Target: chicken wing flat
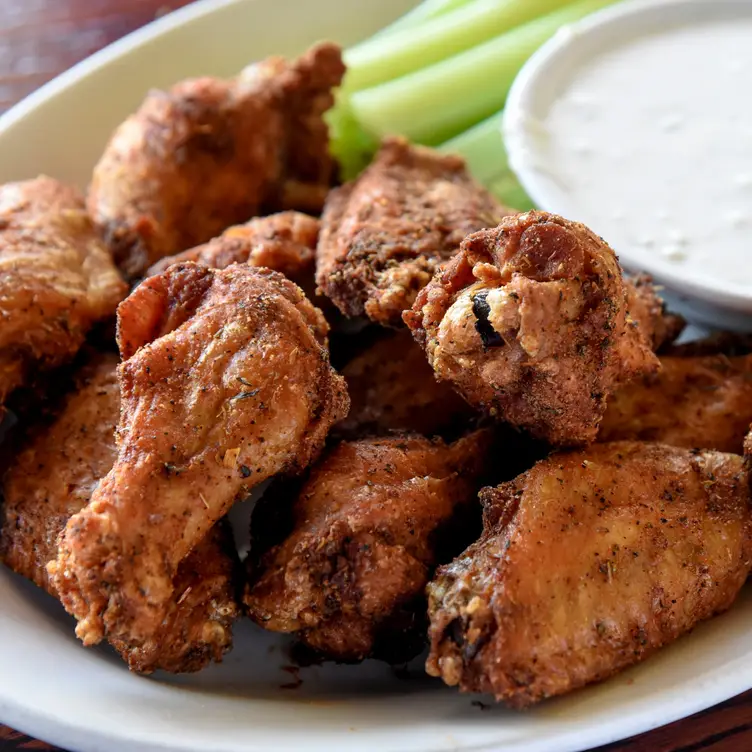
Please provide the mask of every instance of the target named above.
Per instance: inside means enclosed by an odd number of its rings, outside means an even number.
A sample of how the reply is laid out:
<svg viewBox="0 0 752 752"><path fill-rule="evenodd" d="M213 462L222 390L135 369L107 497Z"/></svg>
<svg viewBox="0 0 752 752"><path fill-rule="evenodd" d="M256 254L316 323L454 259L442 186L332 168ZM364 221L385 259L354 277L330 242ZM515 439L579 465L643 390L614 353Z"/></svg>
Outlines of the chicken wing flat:
<svg viewBox="0 0 752 752"><path fill-rule="evenodd" d="M127 288L85 212L83 198L77 189L43 176L32 180L0 186L0 405L4 404L9 394L37 372L59 366L73 359L93 324L114 314L117 305L127 293Z"/></svg>
<svg viewBox="0 0 752 752"><path fill-rule="evenodd" d="M293 62L274 57L249 67L234 80L204 78L182 81L167 92L151 92L139 110L117 129L95 169L87 204L125 274L132 278L140 276L156 261L210 240L228 227L262 212L291 208L319 212L334 174L334 163L328 152L328 131L321 115L333 104L331 89L339 84L345 69L338 46L321 43Z"/></svg>
<svg viewBox="0 0 752 752"><path fill-rule="evenodd" d="M471 403L553 445L575 445L594 441L609 395L622 383L660 367L650 342L628 311L628 291L615 255L608 245L584 226L542 211L506 217L498 227L471 235L463 241L460 251L418 296L412 310L403 314L438 377L451 383Z"/></svg>
<svg viewBox="0 0 752 752"><path fill-rule="evenodd" d="M441 568L429 586L430 648L427 671L464 690L490 693L514 707L522 707L605 678L645 658L707 619L731 606L752 567L752 517L750 513L749 476L742 457L715 452L694 452L664 445L620 442L592 446L584 451L552 455L515 480L480 492L484 507L484 535L451 564Z"/></svg>
<svg viewBox="0 0 752 752"><path fill-rule="evenodd" d="M118 309L118 341L124 361L118 370L122 401L115 466L96 487L89 505L70 519L61 537L58 559L49 566L51 578L67 610L79 619L77 634L88 645L105 637L140 645L153 635L176 596L174 580L178 566L235 501L271 475L305 468L319 453L331 425L346 414L348 403L343 379L332 370L325 345L327 326L320 312L309 303L298 287L277 273L240 264L220 271L190 263L173 265L161 275L145 280Z"/></svg>
<svg viewBox="0 0 752 752"><path fill-rule="evenodd" d="M5 476L3 482L4 503L0 536L0 558L12 569L56 597L56 591L48 576L46 564L57 557L59 536L70 517L85 507L100 479L109 472L116 459L115 432L119 416L120 400L116 371L119 358L113 354L100 354L83 367L76 377L76 390L66 399L53 423L34 433ZM232 644L231 624L238 615L233 578L237 568L237 556L228 530L220 522L179 566L175 579L175 598L170 605L167 618L159 627L148 643L134 647L123 641L114 641L114 645L132 670L147 673L157 669L173 672L197 671L213 659L219 661Z"/></svg>
<svg viewBox="0 0 752 752"><path fill-rule="evenodd" d="M342 443L330 451L315 468L291 504L275 498L263 498L253 515L249 583L244 600L252 619L270 631L295 632L303 643L324 657L340 661L358 661L371 656L398 663L421 651L425 634L425 606L424 589L436 564L448 560L477 535L479 516L476 494L488 455L490 438L487 432L477 432L448 446L439 440L405 436Z"/></svg>
<svg viewBox="0 0 752 752"><path fill-rule="evenodd" d="M410 307L418 291L428 283L439 265L455 254L462 239L470 233L496 224L511 211L498 204L494 198L470 177L461 158L410 144L403 139L386 139L372 163L356 180L331 192L325 206L317 254L317 284L347 317L365 316L380 324L400 326L402 311Z"/></svg>
<svg viewBox="0 0 752 752"><path fill-rule="evenodd" d="M383 435L393 431L407 431L429 436L456 433L473 419L475 412L447 383L436 380L421 348L416 344L406 329L387 333L345 365L341 372L347 383L351 406L348 416L333 428L339 437L361 438L367 435Z"/></svg>
<svg viewBox="0 0 752 752"><path fill-rule="evenodd" d="M745 435L752 420L752 355L730 358L722 355L699 357L662 357L660 373L636 380L618 390L609 400L598 437L599 441L634 440L659 442L687 448L702 448L741 454Z"/></svg>
<svg viewBox="0 0 752 752"><path fill-rule="evenodd" d="M298 284L313 276L315 253L319 230L319 220L293 210L264 217L255 218L244 224L230 227L218 237L206 243L173 256L163 258L148 270L147 276L159 274L175 263L191 261L213 268L225 268L234 263L246 263L252 266L269 268L279 272Z"/></svg>

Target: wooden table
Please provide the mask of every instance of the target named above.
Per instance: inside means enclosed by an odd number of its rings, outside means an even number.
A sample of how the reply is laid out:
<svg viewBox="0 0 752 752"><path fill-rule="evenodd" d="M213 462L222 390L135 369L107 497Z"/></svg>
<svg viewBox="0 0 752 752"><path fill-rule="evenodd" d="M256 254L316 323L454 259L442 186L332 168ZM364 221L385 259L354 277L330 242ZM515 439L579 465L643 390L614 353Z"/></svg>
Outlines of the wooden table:
<svg viewBox="0 0 752 752"><path fill-rule="evenodd" d="M160 15L187 4L189 0L0 0L0 113L48 80L93 52ZM752 691L712 709L644 735L602 748L599 752L739 752L752 750ZM34 740L0 725L0 752L11 750L49 750L54 748ZM13 681L6 674L0 681Z"/></svg>

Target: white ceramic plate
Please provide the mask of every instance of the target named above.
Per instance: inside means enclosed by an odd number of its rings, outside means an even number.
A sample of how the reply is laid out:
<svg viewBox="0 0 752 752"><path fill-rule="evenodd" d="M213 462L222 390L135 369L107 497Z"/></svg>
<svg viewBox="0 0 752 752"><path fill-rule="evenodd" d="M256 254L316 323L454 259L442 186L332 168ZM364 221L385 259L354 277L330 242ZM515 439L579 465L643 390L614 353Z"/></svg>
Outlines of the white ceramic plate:
<svg viewBox="0 0 752 752"><path fill-rule="evenodd" d="M0 571L0 720L27 733L79 752L162 751L351 752L435 752L441 750L521 750L535 752L580 750L639 733L720 702L752 686L752 593L748 592L731 612L708 624L642 666L603 684L523 714L477 704L482 698L463 696L424 675L418 660L406 677L377 662L353 667L324 666L299 670L300 687L282 688L297 683L295 674L287 671L286 642L244 621L236 629L236 647L224 663L194 676L142 678L131 674L107 648L83 649L73 635L73 624L56 602L6 570ZM147 89L199 73L230 75L251 60L273 53L294 54L316 39L329 38L348 43L377 29L412 3L408 0L228 0L201 4L168 17L108 49L61 77L0 119L0 181L24 178L43 172L84 185L111 129L136 107Z"/></svg>
<svg viewBox="0 0 752 752"><path fill-rule="evenodd" d="M546 139L541 137L539 124L544 123L559 95L588 63L597 64L602 54L629 40L655 34L683 25L694 25L726 19L748 19L752 14L752 4L747 0L633 0L613 5L561 30L529 59L516 79L510 92L505 110L503 129L510 165L531 198L540 208L585 222L598 232L597 218L593 218L591 208L578 201L576 194L568 190L551 159ZM666 288L672 307L697 323L719 328L752 331L752 294L742 286L700 276L679 268L655 254L636 247L616 245L615 249L625 267L632 271L647 271Z"/></svg>

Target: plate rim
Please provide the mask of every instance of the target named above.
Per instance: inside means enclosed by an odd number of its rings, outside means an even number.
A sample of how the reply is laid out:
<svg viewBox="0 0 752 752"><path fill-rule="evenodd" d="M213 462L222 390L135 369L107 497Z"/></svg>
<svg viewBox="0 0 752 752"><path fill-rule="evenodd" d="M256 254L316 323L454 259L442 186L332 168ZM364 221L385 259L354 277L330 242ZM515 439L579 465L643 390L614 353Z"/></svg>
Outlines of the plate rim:
<svg viewBox="0 0 752 752"><path fill-rule="evenodd" d="M194 22L230 6L254 3L261 0L198 0L172 12L130 33L80 62L42 86L0 116L0 137L49 99L63 94L91 72L135 50L175 28ZM133 739L128 737L127 729L114 725L108 733L56 716L45 707L33 706L14 700L11 682L7 690L0 689L0 717L2 721L17 730L56 745L85 752L112 752L132 749ZM681 693L674 694L670 711L659 718L645 710L634 714L619 725L619 731L609 731L609 721L604 719L597 725L567 731L567 741L559 743L559 733L553 741L560 752L574 752L625 739L660 727L715 705L739 694L752 687L752 678L744 679L741 673L732 682L715 683L710 691L695 692L693 702L680 701ZM488 752L499 749L533 752L548 750L549 737L543 737L531 743L528 739L511 745L502 740L477 744L464 744L456 748L468 752ZM145 744L139 742L139 748L147 752L176 752L194 749L177 741L154 739ZM576 737L586 737L585 746Z"/></svg>

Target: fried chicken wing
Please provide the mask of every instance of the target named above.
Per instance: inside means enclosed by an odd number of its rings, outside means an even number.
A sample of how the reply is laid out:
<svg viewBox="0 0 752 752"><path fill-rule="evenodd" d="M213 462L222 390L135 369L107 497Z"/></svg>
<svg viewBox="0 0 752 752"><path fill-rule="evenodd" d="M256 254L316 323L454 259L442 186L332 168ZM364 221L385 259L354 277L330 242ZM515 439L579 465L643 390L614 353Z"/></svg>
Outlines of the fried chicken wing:
<svg viewBox="0 0 752 752"><path fill-rule="evenodd" d="M302 283L312 276L315 262L315 251L319 230L319 220L293 210L264 217L255 218L244 224L231 227L207 243L161 260L148 270L147 276L159 274L175 263L191 261L213 268L224 268L234 263L247 263L253 266L270 268L283 274L305 289Z"/></svg>
<svg viewBox="0 0 752 752"><path fill-rule="evenodd" d="M600 429L598 440L604 442L620 440L654 441L689 448L702 448L741 454L745 435L752 420L752 355L730 358L722 355L700 357L661 357L660 373L639 379L621 388L610 398Z"/></svg>
<svg viewBox="0 0 752 752"><path fill-rule="evenodd" d="M332 89L340 83L344 70L339 47L324 42L291 63L275 56L250 67L233 80L206 78L183 81L168 91L150 92L140 109L117 129L94 172L88 200L89 209L113 251L119 266L128 277L136 278L158 260L210 240L231 225L263 212L289 208L319 212L333 177L334 163L328 152L328 131L321 115L333 104Z"/></svg>
<svg viewBox="0 0 752 752"><path fill-rule="evenodd" d="M490 436L481 430L448 446L440 440L406 436L341 443L329 452L314 469L294 499L263 498L253 516L249 584L244 600L252 619L270 631L295 632L305 644L324 657L341 661L357 661L371 656L399 663L420 651L424 641L425 586L437 562L447 561L477 534L479 515L476 494L487 459Z"/></svg>
<svg viewBox="0 0 752 752"><path fill-rule="evenodd" d="M752 335L732 332L716 332L700 339L695 339L679 344L674 344L663 350L663 354L678 357L701 357L715 355L722 355L733 357L752 354Z"/></svg>
<svg viewBox="0 0 752 752"><path fill-rule="evenodd" d="M372 163L356 180L331 192L325 206L317 254L317 284L345 315L352 317L364 315L379 324L400 326L402 310L410 307L418 291L428 283L439 265L455 254L462 239L470 233L496 224L509 212L470 177L461 158L408 144L403 138L386 139Z"/></svg>
<svg viewBox="0 0 752 752"><path fill-rule="evenodd" d="M86 334L96 322L113 315L117 305L127 292L127 287L119 275L106 248L100 241L84 209L83 197L75 188L43 176L35 179L0 186L0 407L4 404L9 394L41 370L48 370L72 360L84 342Z"/></svg>
<svg viewBox="0 0 752 752"><path fill-rule="evenodd" d="M620 383L657 370L659 363L641 326L628 313L628 293L616 256L606 243L584 226L544 212L531 212L505 218L498 227L471 235L463 241L460 251L422 291L404 318L423 347L438 378L450 382L471 403L553 445L575 445L594 441L609 396Z"/></svg>
<svg viewBox="0 0 752 752"><path fill-rule="evenodd" d="M665 303L659 295L649 275L643 274L624 279L627 292L627 304L629 315L638 325L655 352L668 347L676 340L685 328L686 322L680 315L668 312Z"/></svg>
<svg viewBox="0 0 752 752"><path fill-rule="evenodd" d="M484 535L451 564L441 568L428 588L431 648L427 671L466 691L486 692L517 708L602 680L649 655L732 604L752 567L752 528L748 473L740 456L712 452L694 452L664 445L619 442L592 446L584 451L553 455L513 481L480 492L484 507Z"/></svg>
<svg viewBox="0 0 752 752"><path fill-rule="evenodd" d="M89 506L71 518L62 534L57 562L50 563L50 576L67 610L79 619L77 634L88 645L107 637L137 644L149 639L176 596L174 579L178 566L235 501L273 474L305 468L319 452L331 425L346 414L348 402L343 379L331 369L325 344L327 325L299 288L277 273L240 264L218 271L190 263L175 265L139 285L118 309L118 337L123 362L118 371L122 400L116 464L95 489Z"/></svg>
<svg viewBox="0 0 752 752"><path fill-rule="evenodd" d="M86 506L98 482L111 468L116 459L115 432L119 415L120 399L116 370L119 359L113 354L96 355L76 376L76 390L67 397L51 426L40 426L16 458L3 480L4 502L0 535L0 558L12 569L56 597L56 591L48 576L46 564L57 557L59 535L70 518ZM127 642L115 640L113 644L132 670L147 673L157 669L173 672L197 671L213 660L219 661L232 644L231 624L238 615L233 577L238 565L231 535L223 524L218 524L180 565L174 580L175 596L169 607L167 617L146 644L133 646Z"/></svg>
<svg viewBox="0 0 752 752"><path fill-rule="evenodd" d="M350 438L361 438L367 435L382 435L398 430L418 433L425 436L442 435L464 427L473 419L475 412L448 384L436 380L422 350L413 340L409 332L404 329L387 333L345 365L341 372L346 380L352 406L346 418L338 423L333 430L340 436Z"/></svg>

